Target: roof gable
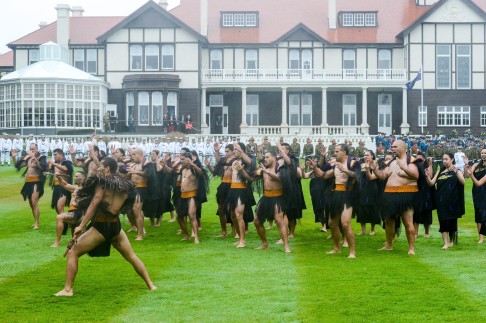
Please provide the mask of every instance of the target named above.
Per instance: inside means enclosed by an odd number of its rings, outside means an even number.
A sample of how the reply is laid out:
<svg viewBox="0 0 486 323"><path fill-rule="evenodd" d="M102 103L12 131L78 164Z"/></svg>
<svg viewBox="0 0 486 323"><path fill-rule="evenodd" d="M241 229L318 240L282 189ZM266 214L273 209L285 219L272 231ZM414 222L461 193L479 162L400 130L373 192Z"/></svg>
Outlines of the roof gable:
<svg viewBox="0 0 486 323"><path fill-rule="evenodd" d="M190 27L157 4L154 1L150 0L134 12L112 28L97 38L98 42L101 43L107 40L113 34L121 29L128 28L154 28L161 27L180 28L185 30L202 42L207 43L207 39Z"/></svg>
<svg viewBox="0 0 486 323"><path fill-rule="evenodd" d="M300 23L289 31L276 40L275 43L286 41L320 41L318 42L329 43L316 33L304 25L305 24Z"/></svg>

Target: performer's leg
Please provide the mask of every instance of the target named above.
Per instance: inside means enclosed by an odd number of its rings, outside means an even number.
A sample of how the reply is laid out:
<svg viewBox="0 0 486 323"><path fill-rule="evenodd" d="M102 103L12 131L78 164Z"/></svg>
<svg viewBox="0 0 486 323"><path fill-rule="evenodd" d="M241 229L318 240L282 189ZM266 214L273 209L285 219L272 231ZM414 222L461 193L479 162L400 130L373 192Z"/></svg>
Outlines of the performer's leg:
<svg viewBox="0 0 486 323"><path fill-rule="evenodd" d="M385 229L386 239L385 246L380 249L381 250L386 250L388 251L393 250L393 241L395 234L395 219L391 218L385 218Z"/></svg>
<svg viewBox="0 0 486 323"><path fill-rule="evenodd" d="M65 207L67 197L65 196L61 196L58 200L56 204L56 208L57 214L60 214L64 213L64 205Z"/></svg>
<svg viewBox="0 0 486 323"><path fill-rule="evenodd" d="M135 240L143 240L144 236L144 216L142 208L144 203L140 201L140 197L138 195L133 206L133 210L135 215L135 219L137 228L137 236Z"/></svg>
<svg viewBox="0 0 486 323"><path fill-rule="evenodd" d="M38 204L39 198L39 193L37 190L37 184L36 186L35 184L33 193L28 198L30 207L31 207L32 212L34 219L34 223L33 227L34 229L38 229L40 225L40 212Z"/></svg>
<svg viewBox="0 0 486 323"><path fill-rule="evenodd" d="M345 236L349 246L350 250L348 258L356 258L355 249L355 240L354 233L351 228L352 208L353 207L346 208L346 206L345 206L342 213L341 218L341 223L343 231L344 236Z"/></svg>
<svg viewBox="0 0 486 323"><path fill-rule="evenodd" d="M478 243L482 244L484 241L484 237L483 235L479 233L481 231L482 223L477 223L477 226L479 237Z"/></svg>
<svg viewBox="0 0 486 323"><path fill-rule="evenodd" d="M150 290L156 290L157 288L150 279L148 272L144 264L143 263L134 252L124 231L122 229L117 237L113 238L112 244L128 262L132 265L135 270L139 275L145 282Z"/></svg>
<svg viewBox="0 0 486 323"><path fill-rule="evenodd" d="M94 228L91 228L83 234L78 238L77 244L73 247L69 253L68 258L66 273L66 281L64 289L59 292L54 295L56 296L73 296L73 288L74 282L78 269L78 259L83 255L93 249L105 240L103 236Z"/></svg>
<svg viewBox="0 0 486 323"><path fill-rule="evenodd" d="M181 233L184 237L183 240L189 240L189 235L187 230L187 226L185 216L179 216L178 214L177 221L179 224L181 229Z"/></svg>
<svg viewBox="0 0 486 323"><path fill-rule="evenodd" d="M65 213L63 213L56 216L56 239L55 243L50 247L59 247L65 222L70 224L73 223L74 219L74 214L69 212Z"/></svg>
<svg viewBox="0 0 486 323"><path fill-rule="evenodd" d="M198 230L197 213L197 206L195 198L190 198L189 203L188 211L191 224L192 232L193 230L194 240L195 244L199 244Z"/></svg>
<svg viewBox="0 0 486 323"><path fill-rule="evenodd" d="M235 217L236 220L235 225L237 228L239 236L239 243L235 246L238 248L242 248L246 247L245 234L246 231L244 217L245 205L241 203L241 202L240 198L239 200L238 198L237 205L234 211Z"/></svg>
<svg viewBox="0 0 486 323"><path fill-rule="evenodd" d="M287 216L285 216L282 212L278 212L277 206L275 206L275 213L274 217L281 237L284 245L285 251L286 253L290 253L291 251L288 240L288 233L287 235L288 229L288 224L289 222Z"/></svg>
<svg viewBox="0 0 486 323"><path fill-rule="evenodd" d="M297 221L296 219L290 219L292 220L288 220L289 234L289 238L293 238L295 234L295 232Z"/></svg>
<svg viewBox="0 0 486 323"><path fill-rule="evenodd" d="M415 254L414 244L415 240L415 232L413 224L413 212L414 212L413 208L412 208L403 213L402 217L402 221L405 227L408 244L409 245L408 254L411 255Z"/></svg>
<svg viewBox="0 0 486 323"><path fill-rule="evenodd" d="M259 220L257 214L255 214L254 223L255 227L260 238L262 242L261 246L256 249L267 249L269 248L268 243L266 236L265 228L262 223L261 224Z"/></svg>
<svg viewBox="0 0 486 323"><path fill-rule="evenodd" d="M329 254L333 254L340 253L340 246L339 241L341 236L340 227L340 220L339 216L334 218L330 217L329 220L329 226L331 230L331 235L333 242L333 249L330 251L326 253Z"/></svg>
<svg viewBox="0 0 486 323"><path fill-rule="evenodd" d="M221 235L220 233L219 237L226 237L227 235L227 225L226 216L223 210L223 206L222 204L218 204L218 210L217 210L220 221L221 229Z"/></svg>

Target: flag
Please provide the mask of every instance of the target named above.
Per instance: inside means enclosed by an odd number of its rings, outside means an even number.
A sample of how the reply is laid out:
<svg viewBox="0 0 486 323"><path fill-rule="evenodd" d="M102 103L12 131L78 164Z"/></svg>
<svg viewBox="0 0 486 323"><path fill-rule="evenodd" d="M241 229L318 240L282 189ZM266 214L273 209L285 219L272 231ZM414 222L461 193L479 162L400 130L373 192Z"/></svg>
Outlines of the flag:
<svg viewBox="0 0 486 323"><path fill-rule="evenodd" d="M406 83L406 86L408 90L411 90L414 86L416 82L422 79L422 69L420 68L418 73L414 79L413 80Z"/></svg>

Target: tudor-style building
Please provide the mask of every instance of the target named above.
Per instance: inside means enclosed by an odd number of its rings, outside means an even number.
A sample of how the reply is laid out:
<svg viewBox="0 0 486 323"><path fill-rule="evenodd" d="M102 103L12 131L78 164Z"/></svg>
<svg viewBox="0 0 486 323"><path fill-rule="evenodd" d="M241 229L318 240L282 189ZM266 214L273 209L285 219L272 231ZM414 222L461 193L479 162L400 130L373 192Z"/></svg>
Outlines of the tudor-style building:
<svg viewBox="0 0 486 323"><path fill-rule="evenodd" d="M69 63L110 83L108 106L126 128L131 116L135 120L137 132L150 133L161 132L164 120L190 114L196 129L213 134L233 133L306 134L420 132L422 128L432 132L438 129L445 131L469 126L478 133L486 124L486 45L486 0L370 0L364 1L342 0L303 0L298 3L290 0L180 0L180 4L170 11L166 11L166 1L148 2L127 17L84 17L80 7L57 6L59 20L9 44L14 53L15 70L38 61L38 46L48 41L56 41L69 50ZM410 91L405 84L419 73L419 68L423 71L421 80Z"/></svg>

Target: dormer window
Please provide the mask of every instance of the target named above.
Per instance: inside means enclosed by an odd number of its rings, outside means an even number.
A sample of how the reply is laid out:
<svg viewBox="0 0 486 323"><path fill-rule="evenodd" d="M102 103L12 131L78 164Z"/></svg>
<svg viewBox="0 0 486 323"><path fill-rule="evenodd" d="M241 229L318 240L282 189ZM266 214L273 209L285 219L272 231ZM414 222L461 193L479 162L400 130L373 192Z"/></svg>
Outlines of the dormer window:
<svg viewBox="0 0 486 323"><path fill-rule="evenodd" d="M342 12L339 14L340 22L341 26L346 27L377 27L377 12Z"/></svg>
<svg viewBox="0 0 486 323"><path fill-rule="evenodd" d="M222 27L258 27L258 12L221 12L221 23Z"/></svg>

